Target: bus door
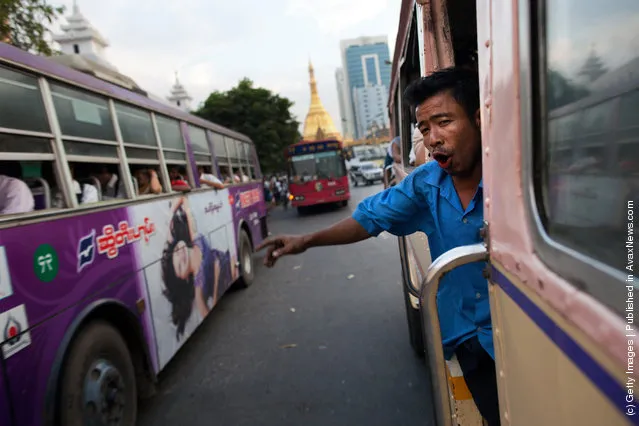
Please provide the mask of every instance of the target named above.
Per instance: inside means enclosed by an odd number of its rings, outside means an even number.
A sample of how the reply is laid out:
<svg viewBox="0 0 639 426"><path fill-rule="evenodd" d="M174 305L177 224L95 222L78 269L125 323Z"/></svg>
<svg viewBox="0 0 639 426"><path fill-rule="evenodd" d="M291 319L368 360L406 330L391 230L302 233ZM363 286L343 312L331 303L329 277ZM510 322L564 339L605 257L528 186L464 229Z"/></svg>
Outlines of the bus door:
<svg viewBox="0 0 639 426"><path fill-rule="evenodd" d="M485 260L489 254L483 244L455 249L432 261L426 234L419 232L399 239L399 246L404 286L404 296L411 345L418 355L426 356L430 369L433 388L433 402L438 426L481 426L483 422L462 375L461 368L455 357L447 361L444 356L436 300L440 279L446 272L465 263ZM396 52L404 51L404 58L395 62L402 65L395 69L396 74L394 100L391 110L394 120L395 133L402 141L402 164L392 163L394 179L386 182L386 186L392 186L405 178L413 170L409 165L409 154L411 150L414 113L403 97L404 90L413 81L437 69L436 64L440 67L455 65L474 67L471 51L476 44L466 42L476 37L475 7L474 1L466 0L460 3L464 7L453 7L453 3L446 0L435 0L429 9L417 2L404 2L405 7L413 8L412 13L402 12L403 19L410 19L410 23L399 26L408 32L404 46L396 46ZM454 28L453 38L446 34L445 28ZM434 31L425 31L425 22L430 22Z"/></svg>

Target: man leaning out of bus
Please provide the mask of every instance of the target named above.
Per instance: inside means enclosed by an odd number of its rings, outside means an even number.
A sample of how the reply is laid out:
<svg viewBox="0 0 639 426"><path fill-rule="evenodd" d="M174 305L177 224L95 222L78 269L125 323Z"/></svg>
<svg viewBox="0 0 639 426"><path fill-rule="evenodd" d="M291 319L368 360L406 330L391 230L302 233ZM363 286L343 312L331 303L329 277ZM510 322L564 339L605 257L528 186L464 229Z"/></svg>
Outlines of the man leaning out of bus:
<svg viewBox="0 0 639 426"><path fill-rule="evenodd" d="M455 247L482 242L479 231L483 224L483 198L478 75L473 71L449 67L413 83L406 91L405 95L410 103L416 107L417 125L424 137L424 144L434 159L416 169L397 185L364 200L358 206L352 216L320 231L304 235L283 235L266 239L257 250L269 247L263 263L271 268L280 257L303 252L312 247L356 243L386 231L397 236L406 236L422 230L427 235L433 259ZM500 424L499 414L492 333L487 282L482 273L485 263L479 262L458 267L443 277L438 295L438 312L445 355L448 360L455 354L478 409L491 426Z"/></svg>

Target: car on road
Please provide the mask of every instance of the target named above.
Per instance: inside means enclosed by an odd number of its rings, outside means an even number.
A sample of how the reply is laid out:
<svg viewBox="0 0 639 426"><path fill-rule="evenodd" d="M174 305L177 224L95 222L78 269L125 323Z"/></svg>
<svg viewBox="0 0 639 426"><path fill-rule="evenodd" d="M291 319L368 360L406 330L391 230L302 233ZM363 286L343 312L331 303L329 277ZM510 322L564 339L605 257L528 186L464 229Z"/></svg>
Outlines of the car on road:
<svg viewBox="0 0 639 426"><path fill-rule="evenodd" d="M352 167L350 172L350 176L353 181L356 187L360 181L366 184L366 185L370 185L378 181L383 182L383 170L379 166L372 162L360 162L357 167Z"/></svg>

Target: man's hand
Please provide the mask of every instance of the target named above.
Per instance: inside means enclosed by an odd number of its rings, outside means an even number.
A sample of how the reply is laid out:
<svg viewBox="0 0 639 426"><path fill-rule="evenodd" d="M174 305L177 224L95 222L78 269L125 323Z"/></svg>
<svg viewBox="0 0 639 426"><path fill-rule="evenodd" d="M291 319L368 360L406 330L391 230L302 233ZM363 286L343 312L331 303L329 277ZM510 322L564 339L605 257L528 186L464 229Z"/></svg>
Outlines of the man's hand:
<svg viewBox="0 0 639 426"><path fill-rule="evenodd" d="M349 217L335 224L328 228L309 234L299 236L293 235L285 235L269 238L257 247L255 251L259 251L268 246L268 250L264 260L265 266L272 267L279 258L285 255L298 254L303 252L312 247L340 245L355 243L370 238L368 232L353 218Z"/></svg>
<svg viewBox="0 0 639 426"><path fill-rule="evenodd" d="M264 265L270 268L274 265L277 259L285 255L298 254L304 252L306 249L306 236L288 235L283 235L281 236L272 237L263 241L256 249L256 251L260 251L265 248L268 248L264 261Z"/></svg>

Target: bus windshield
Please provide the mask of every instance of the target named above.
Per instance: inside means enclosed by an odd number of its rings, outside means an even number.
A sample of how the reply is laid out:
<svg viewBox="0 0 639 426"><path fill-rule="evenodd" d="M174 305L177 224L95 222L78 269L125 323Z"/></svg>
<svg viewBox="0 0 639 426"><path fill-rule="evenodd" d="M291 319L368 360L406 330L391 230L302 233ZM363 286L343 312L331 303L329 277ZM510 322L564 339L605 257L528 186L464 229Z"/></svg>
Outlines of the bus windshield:
<svg viewBox="0 0 639 426"><path fill-rule="evenodd" d="M346 172L343 159L337 151L329 151L320 153L301 155L291 157L290 168L291 175L296 180L300 179L305 182L315 179L326 179L346 176Z"/></svg>

